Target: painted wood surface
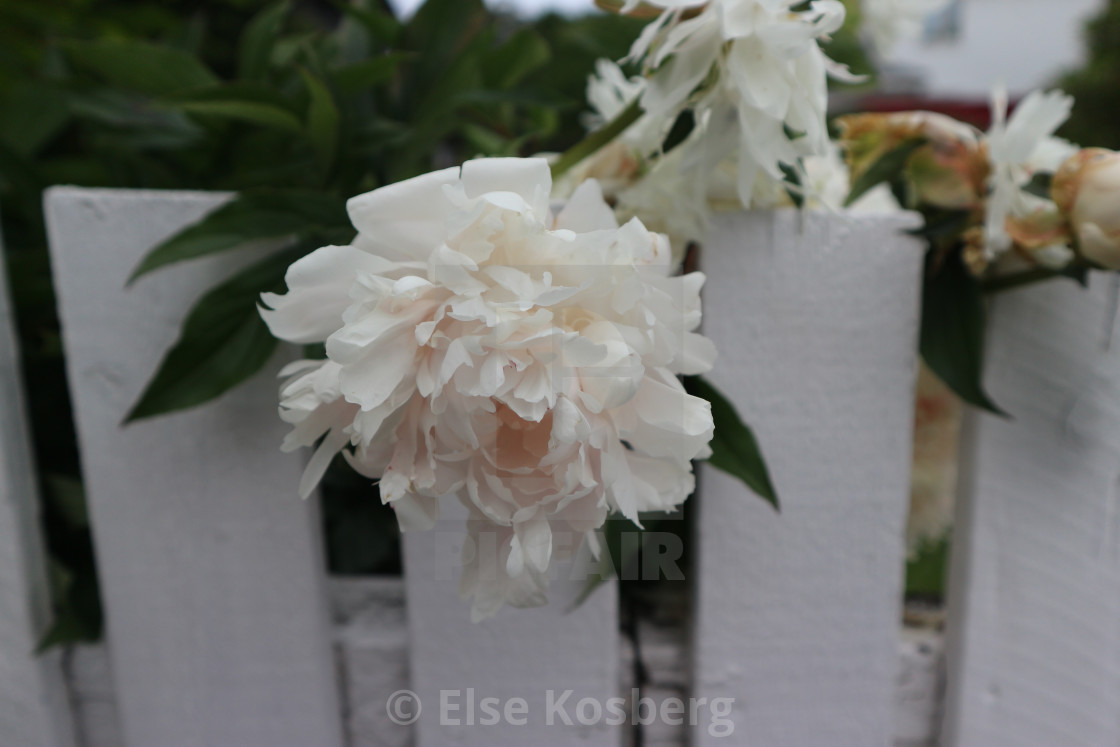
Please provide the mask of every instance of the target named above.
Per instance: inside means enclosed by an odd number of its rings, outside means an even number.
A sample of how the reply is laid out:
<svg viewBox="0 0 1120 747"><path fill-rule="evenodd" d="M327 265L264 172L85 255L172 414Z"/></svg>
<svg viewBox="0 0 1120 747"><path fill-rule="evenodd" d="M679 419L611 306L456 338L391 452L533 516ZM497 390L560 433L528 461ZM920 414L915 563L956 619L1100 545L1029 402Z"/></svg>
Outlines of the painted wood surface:
<svg viewBox="0 0 1120 747"><path fill-rule="evenodd" d="M900 609L904 519L907 509L922 247L901 231L916 224L912 216L836 216L787 212L720 215L702 252L701 266L708 278L704 291L704 330L721 352L709 379L733 401L758 436L783 503L780 516L737 481L708 467L701 473L698 532L696 541L693 697L734 698L732 741L749 745L868 747L890 743ZM693 744L726 744L702 718L692 730Z"/></svg>
<svg viewBox="0 0 1120 747"><path fill-rule="evenodd" d="M278 449L286 428L276 416L275 376L280 360L250 383L203 407L120 427L121 420L172 341L189 306L202 292L252 256L251 252L192 262L147 276L126 291L124 279L153 245L220 204L224 197L212 194L54 188L47 193L46 204L54 273L107 619L109 650L127 747L341 745L341 712L331 649L315 504L299 500L296 490L303 463Z"/></svg>
<svg viewBox="0 0 1120 747"><path fill-rule="evenodd" d="M39 520L38 487L34 472L15 327L2 252L0 250L0 745L15 747L69 747L74 744L73 726L58 650L35 657L35 646L50 625L50 604L45 556Z"/></svg>
<svg viewBox="0 0 1120 747"><path fill-rule="evenodd" d="M619 745L624 727L607 725L605 719L587 727L576 718L576 705L586 697L601 703L620 696L618 685L618 621L617 588L613 582L604 584L576 610L564 613L585 585L582 578L572 579L568 563L558 563L546 607L527 610L504 608L493 618L471 624L469 604L457 596L459 561L466 509L449 500L434 530L404 535L404 557L410 649L411 686L425 708L416 724L416 745L422 747L542 744L557 747L568 745ZM523 716L514 713L514 719L526 721L522 726L502 718L495 726L480 726L482 712L478 705L483 697L498 698L504 704L513 698L524 698L529 711ZM460 707L441 719L441 690L449 703ZM474 697L475 725L467 725L467 697ZM570 726L551 706L562 708L572 722Z"/></svg>
<svg viewBox="0 0 1120 747"><path fill-rule="evenodd" d="M1015 419L976 414L966 426L950 588L949 686L944 744L958 747L1017 745L1120 745L1120 340L1116 324L1118 276L1093 272L1088 291L1069 281L1053 281L999 295L992 303L987 345L986 381L991 397Z"/></svg>
<svg viewBox="0 0 1120 747"><path fill-rule="evenodd" d="M384 703L391 693L408 687L408 631L404 616L404 589L403 578L332 578L329 587L335 626L336 655L342 675L347 744L351 747L405 747L412 744L413 726L400 726L389 720ZM641 695L659 701L672 697L688 699L690 674L687 620L661 610L640 618L637 625L621 632L615 654L619 661L620 693L628 693L639 684ZM935 717L941 703L943 662L941 636L937 631L906 629L900 642L894 697L895 747L934 747ZM84 747L123 747L105 646L76 646L69 655L67 670ZM688 743L685 726L657 722L626 730L621 747L640 744L649 747L683 747Z"/></svg>

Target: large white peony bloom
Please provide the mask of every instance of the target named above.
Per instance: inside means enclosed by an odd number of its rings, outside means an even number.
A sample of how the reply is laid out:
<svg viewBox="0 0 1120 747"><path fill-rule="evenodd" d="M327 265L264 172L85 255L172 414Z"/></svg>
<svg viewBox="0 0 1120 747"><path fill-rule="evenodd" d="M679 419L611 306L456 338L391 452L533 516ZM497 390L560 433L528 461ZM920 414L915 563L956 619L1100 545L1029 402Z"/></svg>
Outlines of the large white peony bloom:
<svg viewBox="0 0 1120 747"><path fill-rule="evenodd" d="M781 184L787 180L782 168L798 170L800 157L827 154L829 143L826 121L828 75L848 76L846 69L826 58L817 41L842 26L845 7L837 0L813 0L805 9L793 10L802 3L790 0L648 0L666 10L643 31L630 52L631 58L643 61L650 79L641 99L644 111L656 119L672 122L681 110L692 107L699 132L680 146L685 152L686 169L697 163L701 174L711 174L730 153L737 158L737 191L742 205L750 207L759 175Z"/></svg>
<svg viewBox="0 0 1120 747"><path fill-rule="evenodd" d="M473 618L492 615L504 604L543 604L551 559L576 548L574 542L553 542L555 532L583 538L615 510L636 521L640 511L671 510L694 488L690 459L707 456L713 426L709 403L686 394L675 375L705 372L714 360L714 346L699 334L701 274L670 277L668 241L634 220L619 227L595 180L583 183L556 217L549 210L550 172L544 159L484 159L389 186L349 200L348 211L359 234L351 246L326 246L294 263L287 273L287 295L264 294L262 315L275 336L298 343L326 342L327 360L293 363L281 392L280 415L294 426L283 447L292 449L322 441L308 467L301 489L306 496L340 449L360 473L380 480L381 499L395 508L402 530L429 529L438 517L440 501L458 499L470 510L471 553L461 578L460 592L474 597Z"/></svg>

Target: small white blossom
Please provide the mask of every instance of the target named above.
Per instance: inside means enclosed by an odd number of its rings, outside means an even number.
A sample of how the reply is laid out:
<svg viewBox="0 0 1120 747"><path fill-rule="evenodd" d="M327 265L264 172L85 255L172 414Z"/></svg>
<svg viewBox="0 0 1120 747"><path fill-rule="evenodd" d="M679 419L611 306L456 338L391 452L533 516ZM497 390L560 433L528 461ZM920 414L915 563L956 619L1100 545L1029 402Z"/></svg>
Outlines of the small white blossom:
<svg viewBox="0 0 1120 747"><path fill-rule="evenodd" d="M992 107L993 123L986 137L991 167L990 188L985 215L986 258L990 261L1009 249L1013 241L1006 228L1007 217L1020 218L1047 205L1049 201L1024 191L1034 171L1031 164L1050 165L1039 161L1061 162L1062 142L1052 138L1053 133L1069 116L1074 99L1060 91L1033 91L1021 101L1012 116L1007 118L1007 91L999 86L993 94Z"/></svg>

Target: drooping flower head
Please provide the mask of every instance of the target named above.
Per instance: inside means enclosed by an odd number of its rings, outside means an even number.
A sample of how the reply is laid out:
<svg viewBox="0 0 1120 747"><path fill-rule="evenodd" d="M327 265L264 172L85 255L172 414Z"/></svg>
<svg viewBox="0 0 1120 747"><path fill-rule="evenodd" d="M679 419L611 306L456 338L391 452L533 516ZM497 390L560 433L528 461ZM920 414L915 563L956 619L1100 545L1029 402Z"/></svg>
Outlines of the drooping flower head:
<svg viewBox="0 0 1120 747"><path fill-rule="evenodd" d="M631 50L630 58L643 62L650 80L641 98L642 108L651 116L671 124L684 108L693 108L698 134L680 146L688 151L685 167L696 165L697 174L709 175L729 153L735 154L738 166L737 190L743 206L750 206L758 178L786 184L788 170L799 171L800 157L827 154L829 145L826 121L828 75L847 76L846 69L826 58L817 41L842 26L845 6L836 0L813 0L806 9L794 10L800 3L788 0L650 0L649 4L663 8L664 12L643 31Z"/></svg>
<svg viewBox="0 0 1120 747"><path fill-rule="evenodd" d="M491 616L502 604L542 604L557 531L581 538L601 525L612 510L636 520L640 511L673 509L693 488L690 459L706 456L713 427L709 403L685 393L675 374L706 372L715 357L711 343L699 335L701 274L670 276L668 242L634 219L620 228L594 180L583 183L557 216L549 210L550 172L544 159L482 159L385 187L349 200L348 211L359 234L351 245L323 247L297 262L287 271L287 295L264 294L262 315L275 336L298 343L326 342L327 360L294 363L281 393L281 416L293 425L284 448L319 445L300 488L307 494L339 450L361 474L380 480L381 499L395 508L402 530L429 529L438 518L441 500L459 500L471 511L468 527L476 546L489 545L493 552L473 554L461 577L461 593L474 596L473 617Z"/></svg>

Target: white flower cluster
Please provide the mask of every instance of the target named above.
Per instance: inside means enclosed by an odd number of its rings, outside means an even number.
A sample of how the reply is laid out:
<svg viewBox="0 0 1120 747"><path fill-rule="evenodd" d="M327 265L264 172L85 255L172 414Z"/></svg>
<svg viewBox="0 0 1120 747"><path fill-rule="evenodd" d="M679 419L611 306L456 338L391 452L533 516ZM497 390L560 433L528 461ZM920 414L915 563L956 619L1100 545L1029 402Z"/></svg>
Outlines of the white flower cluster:
<svg viewBox="0 0 1120 747"><path fill-rule="evenodd" d="M817 42L842 26L846 9L838 0L813 0L806 9L794 10L800 3L790 0L649 0L649 4L665 9L661 15L645 28L631 49L630 58L642 62L649 79L640 101L646 114L669 128L684 109L692 109L696 125L692 136L680 145L681 169L706 179L730 153L737 162L736 190L742 205L750 207L759 179L782 185L789 183L788 171L803 176L800 158L827 155L830 145L826 121L828 75L851 79L846 69L829 60Z"/></svg>
<svg viewBox="0 0 1120 747"><path fill-rule="evenodd" d="M589 177L598 180L615 205L616 214L622 221L636 217L651 229L669 236L675 262L680 263L687 243L703 241L712 210L737 210L743 206L739 185L740 171L733 150L713 164L719 153L713 153L711 159L695 157L708 133L706 128L698 128L681 146L664 153L660 150L667 133L663 120L646 112L614 140L570 170L557 183L554 195L564 198ZM849 189L849 172L835 144L827 140L820 153L799 158L801 185L806 207L841 211ZM585 119L590 129L597 129L613 119L647 90L647 79L639 76L627 78L620 67L611 61L599 60L587 84L587 98L592 110ZM748 206L760 209L794 206L784 182L763 177L754 180ZM856 212L894 212L900 208L885 186L877 188L849 208Z"/></svg>
<svg viewBox="0 0 1120 747"><path fill-rule="evenodd" d="M349 200L348 211L359 233L352 245L323 247L291 265L285 295L265 294L262 315L276 337L298 343L325 342L327 358L290 365L281 394L281 416L294 427L284 445L288 450L320 443L300 487L306 496L340 450L358 472L380 480L381 499L395 508L402 530L426 529L436 522L442 501L459 499L468 509L475 546L496 546L496 552L466 556L460 593L474 598L473 618L492 616L504 603L522 606L543 604L551 560L566 550L552 544L554 531L582 537L601 526L610 511L638 521L639 512L672 510L694 489L690 459L707 457L714 428L709 403L686 393L675 375L707 372L716 356L712 343L694 332L700 321L700 273L671 277L668 241L634 219L620 227L593 179L582 184L556 217L549 210L551 177L544 159L482 159L385 187Z"/></svg>
<svg viewBox="0 0 1120 747"><path fill-rule="evenodd" d="M1011 118L1007 117L1008 100L1005 89L998 87L993 93L992 110L992 124L986 138L991 170L985 220L986 260L992 261L1012 247L1012 238L1005 227L1009 218L1025 218L1033 213L1055 208L1051 200L1031 194L1025 189L1035 172L1042 171L1053 173L1077 151L1077 147L1052 135L1068 117L1073 107L1073 98L1059 91L1034 91L1021 100ZM1033 251L1033 257L1048 265L1062 267L1073 257L1073 253L1064 242Z"/></svg>

